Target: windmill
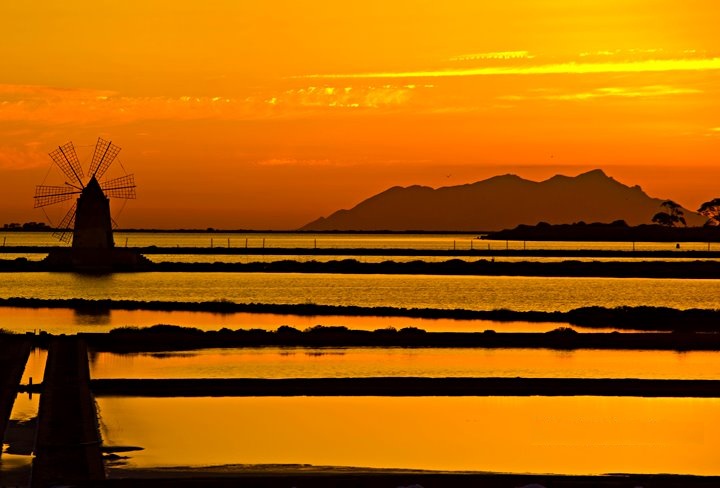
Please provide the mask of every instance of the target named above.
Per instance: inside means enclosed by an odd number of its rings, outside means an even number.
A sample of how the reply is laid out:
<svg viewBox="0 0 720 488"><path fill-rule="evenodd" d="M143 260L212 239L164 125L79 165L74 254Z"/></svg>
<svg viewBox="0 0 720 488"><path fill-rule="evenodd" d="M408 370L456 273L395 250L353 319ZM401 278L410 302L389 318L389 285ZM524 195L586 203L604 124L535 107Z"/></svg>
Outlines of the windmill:
<svg viewBox="0 0 720 488"><path fill-rule="evenodd" d="M107 249L115 247L112 233L113 223L110 213L109 197L124 199L136 199L134 175L130 174L112 179L101 180L116 158L121 148L108 141L98 138L86 178L72 142L61 146L48 154L68 180L63 186L54 186L40 185L36 186L34 208L40 208L78 198L59 223L53 235L66 243L72 239L72 249Z"/></svg>

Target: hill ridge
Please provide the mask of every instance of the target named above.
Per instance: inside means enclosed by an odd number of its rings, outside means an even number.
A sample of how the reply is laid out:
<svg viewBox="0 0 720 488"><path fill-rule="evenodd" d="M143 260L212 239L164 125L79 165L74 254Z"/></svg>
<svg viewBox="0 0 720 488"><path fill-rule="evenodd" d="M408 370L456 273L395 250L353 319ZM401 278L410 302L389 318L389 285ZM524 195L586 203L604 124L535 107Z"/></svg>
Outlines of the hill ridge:
<svg viewBox="0 0 720 488"><path fill-rule="evenodd" d="M298 229L304 231L349 230L366 231L495 231L523 224L532 225L542 222L565 224L580 222L611 222L624 219L629 225L649 224L652 216L660 210L660 204L665 200L647 195L639 185L627 186L598 168L572 176L559 174L542 181L532 181L510 173L496 176L470 183L434 188L420 185L394 186L362 201L350 209L341 209L326 217L321 217ZM688 225L702 225L705 219L689 209L684 209Z"/></svg>

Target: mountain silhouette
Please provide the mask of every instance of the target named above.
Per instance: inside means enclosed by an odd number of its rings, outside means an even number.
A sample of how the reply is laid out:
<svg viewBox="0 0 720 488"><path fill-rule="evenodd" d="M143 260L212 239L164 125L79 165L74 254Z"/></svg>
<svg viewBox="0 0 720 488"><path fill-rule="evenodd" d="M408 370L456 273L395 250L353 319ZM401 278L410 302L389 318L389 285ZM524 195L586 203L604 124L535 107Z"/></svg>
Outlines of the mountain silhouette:
<svg viewBox="0 0 720 488"><path fill-rule="evenodd" d="M531 181L512 174L497 176L470 184L437 188L421 186L393 187L365 200L349 210L338 210L326 218L322 217L302 227L303 231L371 231L375 230L404 231L416 230L431 231L492 231L515 227L520 224L532 225L542 222L557 224L580 222L611 222L624 219L629 225L649 224L653 215L661 210L662 199L650 197L638 186L629 187L608 176L600 168L572 177L557 175L540 182ZM706 219L689 210L683 209L689 226L702 225Z"/></svg>

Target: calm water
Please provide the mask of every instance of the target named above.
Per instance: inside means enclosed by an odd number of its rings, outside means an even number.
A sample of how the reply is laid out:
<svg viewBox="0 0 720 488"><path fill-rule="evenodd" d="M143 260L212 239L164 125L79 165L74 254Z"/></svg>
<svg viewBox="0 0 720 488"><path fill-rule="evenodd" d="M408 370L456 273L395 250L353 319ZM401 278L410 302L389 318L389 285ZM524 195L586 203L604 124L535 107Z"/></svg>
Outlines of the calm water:
<svg viewBox="0 0 720 488"><path fill-rule="evenodd" d="M212 349L195 351L146 354L91 353L90 369L92 378L245 378L356 377L403 376L432 377L538 377L700 379L720 379L720 352L618 351L593 350L559 351L540 349L461 349L439 348L407 349L399 348L245 348L241 349Z"/></svg>
<svg viewBox="0 0 720 488"><path fill-rule="evenodd" d="M284 324L301 330L318 325L333 326L345 326L351 329L374 330L392 327L399 329L406 327L416 327L427 331L446 332L481 332L489 329L508 332L545 332L560 327L568 327L567 323L554 322L538 323L518 321L502 322L483 320L427 319L393 317L313 316L244 313L224 314L202 312L164 311L137 311L111 310L98 314L66 309L0 307L0 328L18 333L45 331L56 334L74 334L80 332L105 332L115 328L127 326L146 327L158 324L167 324L198 328L204 330L218 330L222 328L239 329L259 328L272 331ZM602 328L591 330L610 332L618 329ZM574 329L583 330L580 326Z"/></svg>
<svg viewBox="0 0 720 488"><path fill-rule="evenodd" d="M225 465L229 464L300 464L453 470L581 474L588 473L680 473L720 475L717 453L720 448L720 399L690 399L595 397L432 397L417 398L357 397L176 398L98 397L102 433L105 444L142 446L146 450L130 453L129 467Z"/></svg>
<svg viewBox="0 0 720 488"><path fill-rule="evenodd" d="M720 446L720 399L538 397L382 398L378 397L160 398L101 397L97 399L105 444L142 446L146 450L130 453L129 467L255 463L299 464L518 472L589 473L626 472L720 475L717 453ZM60 273L1 273L0 297L75 298L186 301L228 300L240 303L312 303L336 305L563 311L583 306L649 305L682 308L720 308L720 280L676 280L589 278L475 277L302 274L162 273L121 274L97 277ZM98 378L262 377L471 376L693 378L720 378L720 353L715 352L494 350L324 348L207 349L182 353L121 355L101 353L91 355L91 376ZM563 325L364 317L299 317L290 315L112 311L96 316L70 310L0 308L0 327L18 331L43 329L58 333L105 330L124 325L146 326L164 322L214 330L222 327L274 329L285 324L302 329L319 324L364 329L413 326L429 330L486 330L544 331ZM632 249L631 243L537 243L480 241L465 235L132 234L117 233L116 244L134 246L354 248L469 249ZM0 245L53 245L57 243L47 234L0 233ZM37 415L38 396L20 395L14 405L12 418L19 421ZM31 356L22 381L40 381L47 353L36 350ZM296 258L291 256L186 256L187 260L257 261ZM635 250L674 250L674 243L636 243ZM0 467L28 464L30 456L5 456ZM705 243L683 244L683 249L708 250ZM354 257L368 262L405 258ZM339 259L329 256L310 259Z"/></svg>
<svg viewBox="0 0 720 488"><path fill-rule="evenodd" d="M353 248L386 249L395 248L437 250L489 249L494 250L517 249L549 249L572 250L582 249L607 250L633 250L632 242L537 242L481 240L467 234L334 234L262 233L134 233L116 232L114 238L117 246L144 247L151 246L170 247L293 248L316 248L320 249ZM58 241L49 233L0 232L0 245L15 246L29 245L34 246L58 245ZM639 242L635 244L635 250L675 250L675 243ZM682 250L708 250L708 243L682 243ZM720 243L711 243L710 250L720 250Z"/></svg>
<svg viewBox="0 0 720 488"><path fill-rule="evenodd" d="M388 306L392 307L489 310L498 309L552 311L565 311L579 307L595 305L607 307L628 306L664 306L682 309L693 308L720 308L720 280L620 278L571 278L401 275L304 274L299 273L130 273L99 276L91 276L68 273L0 273L0 297L75 298L127 300L200 301L227 300L240 303L298 304L311 303L326 305Z"/></svg>
<svg viewBox="0 0 720 488"><path fill-rule="evenodd" d="M39 404L39 395L35 394L31 396L26 394L18 394L14 402L10 417L11 421L29 422L37 416ZM30 355L22 377L21 384L27 384L32 379L35 384L42 380L47 354L46 350L34 349ZM8 470L14 470L20 468L29 469L32 462L32 456L30 455L4 453L0 458L0 481L3 481L3 471ZM34 428L28 427L25 434L31 438L34 438Z"/></svg>

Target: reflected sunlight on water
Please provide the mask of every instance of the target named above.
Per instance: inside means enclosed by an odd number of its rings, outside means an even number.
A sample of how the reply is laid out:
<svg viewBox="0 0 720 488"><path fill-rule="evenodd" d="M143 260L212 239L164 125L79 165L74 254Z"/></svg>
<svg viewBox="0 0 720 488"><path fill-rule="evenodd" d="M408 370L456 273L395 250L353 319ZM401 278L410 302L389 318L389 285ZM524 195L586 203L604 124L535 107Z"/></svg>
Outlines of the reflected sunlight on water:
<svg viewBox="0 0 720 488"><path fill-rule="evenodd" d="M283 324L302 330L318 325L333 326L345 326L351 329L363 330L414 327L429 331L480 332L489 329L508 332L545 332L560 327L567 327L568 323L550 322L538 323L518 321L504 322L480 320L428 319L397 317L328 316L308 316L273 314L245 313L221 314L204 312L107 310L100 313L66 309L0 307L0 328L16 332L37 332L41 330L56 334L74 334L80 332L105 332L122 326L147 327L159 324L177 325L205 330L218 330L222 328L239 329L259 328L273 331ZM594 328L593 331L614 331L614 328Z"/></svg>
<svg viewBox="0 0 720 488"><path fill-rule="evenodd" d="M312 274L290 273L205 273L201 272L155 273L130 273L96 276L67 273L39 273L0 273L0 297L74 298L152 301L202 301L225 300L241 303L299 304L311 303L328 305L389 306L393 307L490 310L503 308L512 310L565 311L579 307L595 305L607 307L628 306L663 306L684 309L697 307L720 308L720 279L578 278L396 275Z"/></svg>
<svg viewBox="0 0 720 488"><path fill-rule="evenodd" d="M314 465L579 474L618 472L720 475L717 453L720 447L720 399L599 397L322 397L167 398L99 397L97 401L104 443L146 448L130 454L129 467L195 466L237 463ZM19 297L201 302L223 300L241 303L347 305L354 306L488 310L563 311L586 306L653 306L720 309L720 280L261 273L123 273L100 276L42 272L34 273L0 273L0 298ZM620 351L589 350L559 351L541 349L249 348L142 354L90 353L92 378L238 378L416 376L433 377L532 377L720 379L720 352ZM354 329L418 327L430 331L546 331L567 324L333 316L304 317L272 314L134 311L0 308L0 327L20 332L42 329L53 333L100 332L123 326L147 326L166 323L203 329L274 328L285 325L303 329L317 325L342 325ZM475 240L472 235L115 233L117 245L280 248L342 248L446 250L489 249L632 250L632 243L533 243ZM338 256L157 256L156 260L248 262L286 259L311 260L346 259ZM56 245L49 235L35 233L0 233L7 245ZM27 420L37 415L39 395L19 395L13 408L12 420ZM47 352L34 350L22 380L40 382ZM446 261L448 257L349 256L364 262L425 260ZM674 250L675 243L636 243L635 250ZM30 463L29 456L4 456L3 465ZM497 256L498 260L560 261L564 258L517 258ZM707 243L682 243L683 250L708 250ZM38 258L27 254L0 255L0 259Z"/></svg>
<svg viewBox="0 0 720 488"><path fill-rule="evenodd" d="M91 378L242 378L246 377L269 378L411 376L427 377L520 377L720 379L720 352L625 351L611 350L589 350L561 351L542 349L468 349L434 348L408 349L396 348L272 348L213 349L193 351L138 354L90 353Z"/></svg>
<svg viewBox="0 0 720 488"><path fill-rule="evenodd" d="M26 470L28 474L33 457L29 453L33 445L35 434L35 420L38 414L40 394L31 394L18 393L14 401L10 417L10 424L5 440L11 443L10 438L27 448L27 452L21 454L15 453L3 453L0 462L0 481L3 481L3 471L16 470ZM43 378L44 369L47 356L47 351L40 349L32 349L22 377L21 384L27 384L32 377L33 383L40 383ZM9 434L12 429L13 435Z"/></svg>
<svg viewBox="0 0 720 488"><path fill-rule="evenodd" d="M239 463L257 464L266 463L489 471L579 474L619 472L634 473L680 473L720 475L717 453L720 448L720 399L690 399L594 397L444 397L405 398L375 397L161 398L98 397L103 436L105 444L142 446L146 450L131 453L130 466L194 466Z"/></svg>

